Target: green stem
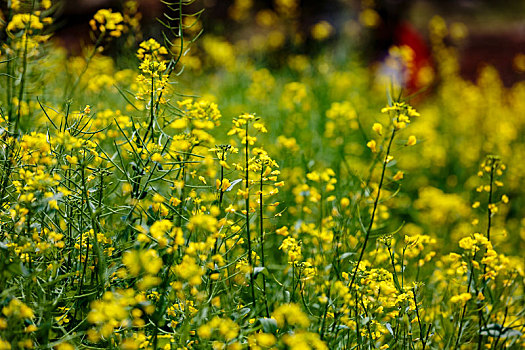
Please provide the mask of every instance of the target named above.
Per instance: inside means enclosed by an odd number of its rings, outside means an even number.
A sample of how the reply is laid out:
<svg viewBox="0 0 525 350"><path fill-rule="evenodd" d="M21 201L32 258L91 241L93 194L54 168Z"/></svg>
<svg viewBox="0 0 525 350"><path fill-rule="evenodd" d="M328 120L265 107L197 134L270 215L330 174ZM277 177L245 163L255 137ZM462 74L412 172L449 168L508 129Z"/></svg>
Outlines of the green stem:
<svg viewBox="0 0 525 350"><path fill-rule="evenodd" d="M380 181L378 187L378 192L375 200L371 217L367 230L365 233L365 240L362 247L351 281L349 285L349 289L351 290L355 280L361 262L363 258L364 254L370 235L371 230L373 225L377 208L379 201L384 178L392 144L396 133L396 129L394 128L391 135L388 145L384 162L383 163L382 171Z"/></svg>
<svg viewBox="0 0 525 350"><path fill-rule="evenodd" d="M326 305L325 306L325 307L322 320L320 332L320 339L322 340L324 339L325 329L326 320L329 306L331 294L331 283L328 290Z"/></svg>
<svg viewBox="0 0 525 350"><path fill-rule="evenodd" d="M249 161L249 151L248 128L249 124L247 120L246 124L245 147L245 185L246 197L245 201L246 217L246 233L248 242L248 257L250 278L250 282L252 301L253 308L256 308L256 303L254 283L254 275L252 257L252 253L251 238L249 217L250 213L249 196L249 169L248 165Z"/></svg>
<svg viewBox="0 0 525 350"><path fill-rule="evenodd" d="M261 261L263 269L265 268L265 262L264 239L264 235L263 212L263 177L264 167L261 163L260 183L259 206L260 211L259 212L260 224L261 246ZM270 318L268 303L267 299L266 278L265 274L263 272L262 276L263 282L263 293L266 313L266 317Z"/></svg>
<svg viewBox="0 0 525 350"><path fill-rule="evenodd" d="M494 171L495 169L495 161L493 161L491 165L490 180L490 185L488 203L488 212L487 233L487 238L490 242L491 221L492 214L493 214L491 209L493 190Z"/></svg>
<svg viewBox="0 0 525 350"><path fill-rule="evenodd" d="M147 138L150 131L151 129L151 135L150 137L153 142L154 140L154 122L155 118L154 111L154 77L152 73L151 82L151 86L150 107L150 120L145 134L143 138L145 145L144 144L145 148L147 144Z"/></svg>
<svg viewBox="0 0 525 350"><path fill-rule="evenodd" d="M27 71L27 63L28 41L28 32L30 28L30 21L28 21L23 36L25 39L24 46L24 50L22 60L22 72L18 97L18 105L17 114L14 126L10 132L16 136L18 135L18 130L20 121L21 113L21 104L23 99L25 86L25 78ZM32 13L34 9L34 2L33 0L30 13ZM12 103L12 101L9 102Z"/></svg>
<svg viewBox="0 0 525 350"><path fill-rule="evenodd" d="M426 346L426 339L424 335L424 328L421 322L420 313L419 315L419 310L417 302L416 291L417 293L415 286L413 289L413 296L415 305L415 309L420 332L419 338L422 343L422 350L425 350Z"/></svg>
<svg viewBox="0 0 525 350"><path fill-rule="evenodd" d="M462 333L463 322L465 316L468 303L468 301L466 301L464 306L462 312L458 329L458 334L454 348L454 349L458 349ZM471 271L468 282L467 289L467 293L470 292L470 286L473 280L474 270L473 264L471 264ZM474 261L476 257L476 252L471 260Z"/></svg>
<svg viewBox="0 0 525 350"><path fill-rule="evenodd" d="M491 222L491 218L493 213L491 208L493 191L494 172L495 168L496 161L493 159L491 164L490 177L488 205L487 218L487 230L486 234L487 236L487 240L490 241ZM479 327L478 334L478 350L482 348L483 342L483 336L481 332L482 327L483 315L483 310L480 306L478 309L478 329ZM481 291L483 294L486 283L487 282L485 278L486 270L487 267L485 263L483 266L483 272L481 288Z"/></svg>

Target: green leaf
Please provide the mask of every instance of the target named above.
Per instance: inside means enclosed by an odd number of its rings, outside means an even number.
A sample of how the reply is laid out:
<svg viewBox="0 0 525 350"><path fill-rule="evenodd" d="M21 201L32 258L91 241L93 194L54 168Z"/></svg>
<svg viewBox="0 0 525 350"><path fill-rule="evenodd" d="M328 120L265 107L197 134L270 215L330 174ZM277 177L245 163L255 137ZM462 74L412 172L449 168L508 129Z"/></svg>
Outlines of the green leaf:
<svg viewBox="0 0 525 350"><path fill-rule="evenodd" d="M487 324L486 327L482 327L480 333L482 335L486 336L503 338L516 337L523 335L520 331L505 327L503 325L497 324Z"/></svg>
<svg viewBox="0 0 525 350"><path fill-rule="evenodd" d="M264 273L262 274L268 275L268 272L266 268L264 267L255 267L254 270L254 278L255 278L259 275L257 274Z"/></svg>
<svg viewBox="0 0 525 350"><path fill-rule="evenodd" d="M242 181L242 179L237 179L231 182L229 187L224 191L226 192L231 191L236 184Z"/></svg>
<svg viewBox="0 0 525 350"><path fill-rule="evenodd" d="M12 275L17 276L21 276L19 275L26 276L28 275L28 272L23 265L22 262L14 262L7 265L7 271L11 273Z"/></svg>
<svg viewBox="0 0 525 350"><path fill-rule="evenodd" d="M277 332L277 328L278 329L276 320L272 318L259 318L258 320L261 324L262 327L265 333L271 333L275 334Z"/></svg>

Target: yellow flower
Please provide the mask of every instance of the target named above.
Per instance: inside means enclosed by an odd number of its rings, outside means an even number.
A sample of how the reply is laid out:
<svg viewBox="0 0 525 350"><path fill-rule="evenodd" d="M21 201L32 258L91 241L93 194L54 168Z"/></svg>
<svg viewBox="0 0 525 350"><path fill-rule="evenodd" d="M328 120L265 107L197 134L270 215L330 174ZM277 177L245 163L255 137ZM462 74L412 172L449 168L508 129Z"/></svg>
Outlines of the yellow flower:
<svg viewBox="0 0 525 350"><path fill-rule="evenodd" d="M12 32L20 30L26 30L26 26L31 34L33 29L38 30L42 30L44 27L39 18L32 14L24 13L22 14L15 14L7 26L6 30L8 34L12 35Z"/></svg>
<svg viewBox="0 0 525 350"><path fill-rule="evenodd" d="M491 213L496 213L498 212L498 208L496 204L494 203L490 203L489 205L488 203L488 208Z"/></svg>
<svg viewBox="0 0 525 350"><path fill-rule="evenodd" d="M376 153L377 152L376 145L376 141L374 140L372 140L367 143L367 147L370 148L373 153Z"/></svg>
<svg viewBox="0 0 525 350"><path fill-rule="evenodd" d="M0 350L11 350L11 345L8 341L1 338L0 339Z"/></svg>
<svg viewBox="0 0 525 350"><path fill-rule="evenodd" d="M472 297L473 296L469 293L461 293L463 294L453 296L450 298L450 302L455 304L456 303L464 303L471 299Z"/></svg>
<svg viewBox="0 0 525 350"><path fill-rule="evenodd" d="M34 316L33 310L26 305L18 299L12 299L7 306L2 308L2 313L6 316L11 316L16 317L22 319L32 319Z"/></svg>
<svg viewBox="0 0 525 350"><path fill-rule="evenodd" d="M288 259L289 263L295 263L296 261L301 259L301 248L300 244L298 244L295 238L291 237L286 237L283 241L280 247L278 248L284 251L288 254Z"/></svg>
<svg viewBox="0 0 525 350"><path fill-rule="evenodd" d="M188 281L190 285L197 286L201 284L202 282L201 276L204 275L204 271L196 262L194 258L188 255L184 255L183 259L181 264L177 265L173 268L174 272L181 278Z"/></svg>
<svg viewBox="0 0 525 350"><path fill-rule="evenodd" d="M365 8L359 15L359 22L363 24L364 26L369 27L376 27L379 23L381 19L379 15L375 10L370 8Z"/></svg>
<svg viewBox="0 0 525 350"><path fill-rule="evenodd" d="M331 35L334 31L334 29L332 25L326 21L325 22L324 20L317 23L312 27L311 32L313 38L320 41L324 40L331 36Z"/></svg>
<svg viewBox="0 0 525 350"><path fill-rule="evenodd" d="M177 207L181 202L181 200L175 197L171 197L169 203L174 206Z"/></svg>
<svg viewBox="0 0 525 350"><path fill-rule="evenodd" d="M284 304L280 306L273 312L272 316L276 321L279 328L283 328L285 325L292 326L298 326L303 328L307 328L310 324L310 321L305 313L301 309L297 304L292 303L288 304Z"/></svg>
<svg viewBox="0 0 525 350"><path fill-rule="evenodd" d="M218 225L217 219L210 215L200 213L191 217L187 226L189 230L194 231L198 229L202 229L211 232L215 232L217 229L217 223Z"/></svg>
<svg viewBox="0 0 525 350"><path fill-rule="evenodd" d="M372 129L375 132L380 135L382 135L382 131L383 129L382 124L378 123L374 123Z"/></svg>
<svg viewBox="0 0 525 350"><path fill-rule="evenodd" d="M162 155L158 153L154 153L151 158L152 161L157 162L161 162L163 161L163 157Z"/></svg>
<svg viewBox="0 0 525 350"><path fill-rule="evenodd" d="M284 226L280 228L275 231L278 234L283 236L287 236L289 234L288 229L288 227L286 226Z"/></svg>
<svg viewBox="0 0 525 350"><path fill-rule="evenodd" d="M26 327L24 331L27 333L35 332L38 328L37 329L36 325L32 324Z"/></svg>
<svg viewBox="0 0 525 350"><path fill-rule="evenodd" d="M258 333L254 335L257 343L257 345L268 348L275 344L277 340L275 336L273 334L265 333Z"/></svg>
<svg viewBox="0 0 525 350"><path fill-rule="evenodd" d="M474 246L475 242L471 237L465 237L459 241L459 246L463 249L467 250L471 250Z"/></svg>
<svg viewBox="0 0 525 350"><path fill-rule="evenodd" d="M56 347L56 350L75 350L75 347L69 343L65 342L60 344Z"/></svg>
<svg viewBox="0 0 525 350"><path fill-rule="evenodd" d="M405 174L401 171L397 171L397 173L393 176L393 180L395 181L399 181L399 180L403 179L404 175Z"/></svg>
<svg viewBox="0 0 525 350"><path fill-rule="evenodd" d="M165 200L165 198L161 195L159 193L155 193L152 198L153 202L158 203L163 203Z"/></svg>
<svg viewBox="0 0 525 350"><path fill-rule="evenodd" d="M151 249L149 250L141 251L133 250L125 252L123 256L122 261L132 276L137 276L143 271L150 274L157 274L163 265L162 260L158 255L156 250Z"/></svg>
<svg viewBox="0 0 525 350"><path fill-rule="evenodd" d="M100 9L94 16L92 20L90 21L90 25L93 31L99 30L102 34L103 33L109 32L110 35L114 37L120 37L125 28L123 21L124 19L121 13L117 12L113 13L111 9Z"/></svg>

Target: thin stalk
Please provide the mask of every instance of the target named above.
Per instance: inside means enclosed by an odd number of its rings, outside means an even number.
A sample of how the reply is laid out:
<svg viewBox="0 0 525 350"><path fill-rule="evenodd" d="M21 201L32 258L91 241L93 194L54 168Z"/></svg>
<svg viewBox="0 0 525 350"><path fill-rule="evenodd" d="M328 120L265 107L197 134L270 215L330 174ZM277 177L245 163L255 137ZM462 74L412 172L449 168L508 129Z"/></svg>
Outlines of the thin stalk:
<svg viewBox="0 0 525 350"><path fill-rule="evenodd" d="M246 232L248 243L248 259L250 272L250 284L253 307L255 309L256 303L254 283L254 277L252 257L252 253L251 238L249 217L250 213L249 196L249 170L248 166L249 160L249 149L248 130L249 124L247 120L245 130L246 134L245 141L245 185L246 197L245 201L246 217Z"/></svg>
<svg viewBox="0 0 525 350"><path fill-rule="evenodd" d="M170 272L173 265L175 261L174 253L168 255L167 267L164 271L164 275L162 278L162 282L159 287L160 293L160 298L156 305L155 311L153 315L152 319L154 326L152 340L153 345L153 349L158 349L158 340L159 322L164 315L168 306L167 299L169 294L167 289L170 283Z"/></svg>
<svg viewBox="0 0 525 350"><path fill-rule="evenodd" d="M478 306L478 340L477 349L480 350L482 349L483 339L483 335L481 334L482 324L482 308Z"/></svg>
<svg viewBox="0 0 525 350"><path fill-rule="evenodd" d="M369 349L371 349L371 341L375 338L373 338L370 326L370 322L367 322L366 325L367 330L369 338L368 341ZM365 317L369 318L368 309L367 309L365 304L364 304L363 300L361 300L361 304L364 312L365 313Z"/></svg>
<svg viewBox="0 0 525 350"><path fill-rule="evenodd" d="M337 230L335 234L333 242L335 243L335 249L331 250L335 250L332 262L333 272L335 275L337 280L340 281L341 277L340 268L340 260L337 258L341 255L339 255L339 245L340 241L339 239L339 235L341 231ZM339 320L340 315L341 316L342 312L340 312L337 308L337 303L334 308L337 310L334 315L334 321L332 325L331 332L334 333L337 326L338 326Z"/></svg>
<svg viewBox="0 0 525 350"><path fill-rule="evenodd" d="M367 231L365 233L365 240L362 247L351 281L349 285L350 291L355 281L356 276L359 269L359 266L363 258L364 254L370 235L371 230L374 222L376 212L380 197L382 187L386 170L387 162L389 157L392 144L396 133L396 129L394 128L391 135L388 145L385 157L383 164L381 176L380 181L378 187L378 192L374 202L373 210Z"/></svg>
<svg viewBox="0 0 525 350"><path fill-rule="evenodd" d="M80 284L78 294L77 296L82 295L82 290L87 270L87 267L89 259L89 247L90 241L89 232L87 236L86 247L86 255L83 268L82 275L80 280ZM80 249L80 260L82 257L82 242L81 240Z"/></svg>
<svg viewBox="0 0 525 350"><path fill-rule="evenodd" d="M290 298L290 300L293 304L295 297L294 299L295 289L295 261L292 261L292 290Z"/></svg>
<svg viewBox="0 0 525 350"><path fill-rule="evenodd" d="M6 150L6 154L4 163L3 168L3 175L1 184L0 201L0 205L7 201L6 195L9 179L10 181L10 176L13 170L13 163L12 158L14 157L13 154L14 153L13 149L15 145L15 141L12 137L11 139L7 141Z"/></svg>
<svg viewBox="0 0 525 350"><path fill-rule="evenodd" d="M222 211L222 203L223 199L224 191L222 187L224 179L224 168L221 164L220 171L220 184L221 186L219 190L219 207ZM223 162L225 157L223 154L222 158Z"/></svg>
<svg viewBox="0 0 525 350"><path fill-rule="evenodd" d="M69 272L71 266L70 266L72 254L74 248L73 235L73 226L71 222L73 215L73 207L70 200L66 196L65 204L66 206L65 211L68 212L66 222L67 226L68 246L69 244L66 266L66 271ZM66 181L71 185L72 180L71 179L71 170L69 167L66 171Z"/></svg>
<svg viewBox="0 0 525 350"><path fill-rule="evenodd" d="M11 125L12 119L13 110L12 97L13 93L12 72L12 64L11 62L12 60L9 53L7 53L6 76L7 93L6 94L6 104L8 107L8 120Z"/></svg>
<svg viewBox="0 0 525 350"><path fill-rule="evenodd" d="M362 344L362 342L360 330L359 326L360 322L359 317L359 313L358 294L356 289L355 298L355 313L356 331L357 345L357 349L360 349ZM348 332L348 336L349 338L349 333L351 332Z"/></svg>
<svg viewBox="0 0 525 350"><path fill-rule="evenodd" d="M404 288L404 280L405 264L404 266L405 259L405 255L407 247L406 244L403 248L403 250L401 262L401 287Z"/></svg>
<svg viewBox="0 0 525 350"><path fill-rule="evenodd" d="M27 52L28 38L26 37L24 45L24 49L22 67L22 73L20 87L18 97L18 105L17 114L12 132L15 136L18 135L18 130L20 121L21 113L21 108L22 110L21 104L23 99L25 86L25 78L27 71ZM27 36L27 32L23 35Z"/></svg>
<svg viewBox="0 0 525 350"><path fill-rule="evenodd" d="M494 173L496 161L492 159L491 166L490 174L489 195L488 201L487 222L487 230L486 232L487 240L490 241L491 222L491 218L493 213L491 208L493 191L494 177ZM478 350L482 348L483 342L483 336L481 332L482 328L483 316L483 310L480 306L478 309L478 329L479 327L478 334ZM487 282L485 278L486 270L487 267L485 263L483 266L483 271L481 289L482 294Z"/></svg>
<svg viewBox="0 0 525 350"><path fill-rule="evenodd" d="M153 349L158 349L158 340L159 322L163 316L166 310L167 306L166 300L168 296L167 288L168 288L170 280L170 271L172 266L175 261L174 253L168 255L167 267L164 271L164 276L163 276L161 285L159 287L161 296L159 300L155 306L155 311L152 318L153 326L154 324L152 339ZM178 250L179 256L180 258L180 250Z"/></svg>
<svg viewBox="0 0 525 350"><path fill-rule="evenodd" d="M496 349L501 337L502 333L500 332L499 332L497 337L495 341L494 340L492 349ZM504 325L507 319L508 313L508 306L506 306L504 315L503 320L501 323L501 325Z"/></svg>
<svg viewBox="0 0 525 350"><path fill-rule="evenodd" d="M147 142L147 138L150 131L151 129L151 140L154 141L154 122L155 118L154 111L154 77L152 73L151 82L151 86L150 107L150 120L145 134L143 138L145 144Z"/></svg>
<svg viewBox="0 0 525 350"><path fill-rule="evenodd" d="M493 191L494 173L495 167L495 163L494 160L491 166L490 179L490 185L488 203L488 212L487 217L488 215L487 228L487 238L490 242L491 221L492 213L493 215L491 208Z"/></svg>
<svg viewBox="0 0 525 350"><path fill-rule="evenodd" d="M325 327L326 320L328 311L331 294L331 283L328 290L328 292L327 299L325 309L323 315L320 332L320 339L322 340L324 339Z"/></svg>
<svg viewBox="0 0 525 350"><path fill-rule="evenodd" d="M20 83L20 87L18 97L18 105L17 114L14 126L10 132L16 136L18 135L18 131L21 114L21 104L23 99L25 87L25 79L27 71L27 64L28 42L28 32L30 28L30 21L28 21L23 36L25 38L23 55L22 60L22 73ZM34 2L33 0L30 13L32 13L34 9ZM13 103L10 100L9 103Z"/></svg>
<svg viewBox="0 0 525 350"><path fill-rule="evenodd" d="M426 337L422 334L424 334L424 327L421 322L417 300L416 293L416 288L413 288L413 296L415 305L415 309L418 323L420 331L420 333L419 337L422 343L422 350L425 350L426 346Z"/></svg>
<svg viewBox="0 0 525 350"><path fill-rule="evenodd" d="M393 268L393 272L392 274L394 283L399 292L402 293L403 291L402 285L400 285L395 265L395 258L394 253L389 245L387 245L387 249L389 253L390 258L392 267Z"/></svg>
<svg viewBox="0 0 525 350"><path fill-rule="evenodd" d="M223 193L224 193L222 186L224 178L224 169L222 165L220 165L220 186L218 192L219 190L219 209L221 213L221 218L223 213L222 206ZM214 245L213 253L214 257L217 254L219 246L219 238L217 234ZM211 299L213 292L213 281L210 277L209 282L209 299ZM224 160L225 155L224 151L222 157L221 155L221 160L225 161ZM228 271L229 272L229 270L227 267ZM229 273L228 274L229 277Z"/></svg>
<svg viewBox="0 0 525 350"><path fill-rule="evenodd" d="M462 333L462 331L463 323L468 303L468 301L466 301L464 306L462 312L458 329L458 334L454 348L455 349L457 349L459 345ZM473 264L471 264L471 273L469 277L467 288L467 292L470 292L470 286L473 280L474 270ZM475 253L472 260L475 260L476 255Z"/></svg>
<svg viewBox="0 0 525 350"><path fill-rule="evenodd" d="M179 51L175 59L172 58L169 63L167 69L167 78L169 79L183 55L184 49L183 51L184 45L184 36L182 32L182 27L181 23L183 22L183 1L178 1L178 20L179 26L178 31L178 35L180 43L179 47ZM158 110L159 104L164 92L165 92L166 84L160 91L159 96L156 102L155 110ZM173 10L170 6L169 8Z"/></svg>
<svg viewBox="0 0 525 350"><path fill-rule="evenodd" d="M265 262L264 239L264 234L263 211L263 177L264 167L261 163L260 183L259 206L259 219L260 225L261 247L261 261L263 269L265 268ZM267 297L266 280L264 271L262 275L263 283L263 292L266 314L267 319L270 317L268 304ZM222 171L222 166L221 169Z"/></svg>

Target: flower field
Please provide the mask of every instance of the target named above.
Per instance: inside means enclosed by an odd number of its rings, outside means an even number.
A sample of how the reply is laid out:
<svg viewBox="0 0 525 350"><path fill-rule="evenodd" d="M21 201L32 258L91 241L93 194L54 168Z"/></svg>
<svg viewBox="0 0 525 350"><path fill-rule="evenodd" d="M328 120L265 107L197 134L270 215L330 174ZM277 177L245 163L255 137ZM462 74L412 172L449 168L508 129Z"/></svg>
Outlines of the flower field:
<svg viewBox="0 0 525 350"><path fill-rule="evenodd" d="M146 37L137 1L124 1L120 9L100 9L88 24L90 41L77 56L53 40L60 1L9 0L0 10L0 349L521 349L525 348L525 187L525 81L504 85L496 68L485 65L474 82L462 77L454 40L461 40L463 27L435 15L427 26L432 56L425 65L416 64L415 53L407 46L391 46L385 59L387 70L395 70L402 81L386 80L380 67L368 63L346 36L334 39L336 27L321 20L302 32L296 22L301 10L298 0L276 0L272 10L253 11L250 1L232 1L226 22L241 23L254 17L258 30L235 37L208 32L200 1L166 1L162 35ZM378 15L372 7L361 10L361 27L373 27ZM525 71L525 55L515 58L516 68ZM307 41L315 53L300 50Z"/></svg>

